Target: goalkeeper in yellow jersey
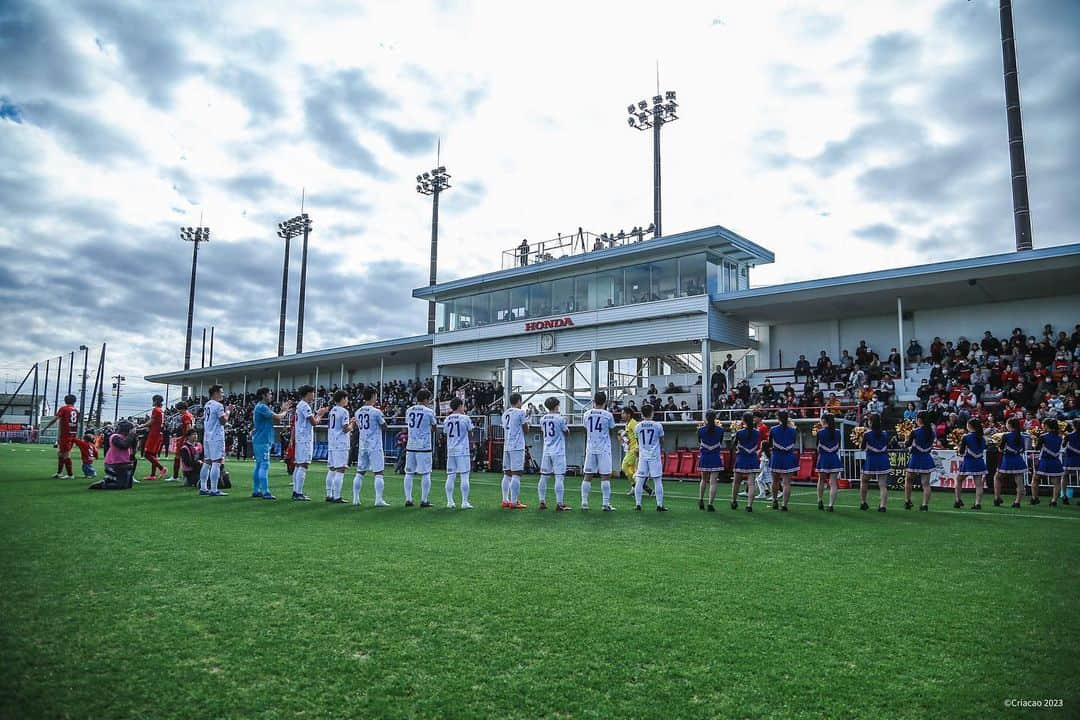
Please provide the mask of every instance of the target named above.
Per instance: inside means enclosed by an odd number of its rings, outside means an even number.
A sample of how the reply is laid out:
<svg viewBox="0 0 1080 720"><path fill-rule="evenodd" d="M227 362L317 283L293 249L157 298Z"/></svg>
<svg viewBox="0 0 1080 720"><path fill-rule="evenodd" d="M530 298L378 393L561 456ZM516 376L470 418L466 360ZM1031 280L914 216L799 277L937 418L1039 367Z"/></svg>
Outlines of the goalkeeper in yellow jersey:
<svg viewBox="0 0 1080 720"><path fill-rule="evenodd" d="M627 495L634 494L635 476L638 463L638 442L635 430L637 422L633 408L625 407L622 411L621 419L625 427L619 431L623 452L623 457L621 469L630 485ZM654 493L646 478L644 489L650 496Z"/></svg>

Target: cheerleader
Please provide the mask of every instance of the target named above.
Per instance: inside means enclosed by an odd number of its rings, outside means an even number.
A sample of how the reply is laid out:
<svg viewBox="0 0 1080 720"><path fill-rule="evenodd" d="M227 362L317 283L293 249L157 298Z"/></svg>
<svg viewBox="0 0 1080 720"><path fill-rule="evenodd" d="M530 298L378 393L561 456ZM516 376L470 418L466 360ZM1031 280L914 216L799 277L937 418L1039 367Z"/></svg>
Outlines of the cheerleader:
<svg viewBox="0 0 1080 720"><path fill-rule="evenodd" d="M738 508L738 494L743 481L747 486L747 512L752 512L752 505L755 497L751 489L752 478L759 471L759 455L761 443L760 435L754 423L754 416L750 413L744 413L742 420L744 428L734 434L734 441L735 459L733 471L731 506L733 510Z"/></svg>
<svg viewBox="0 0 1080 720"><path fill-rule="evenodd" d="M773 509L788 511L791 477L798 469L798 454L796 450L797 433L795 427L789 423L789 412L781 409L777 414L778 424L770 430L767 444L772 475ZM778 497L781 483L783 487L783 504L780 506Z"/></svg>
<svg viewBox="0 0 1080 720"><path fill-rule="evenodd" d="M1004 503L1001 496L1003 483L1006 478L1011 477L1015 483L1016 493L1012 508L1020 508L1024 490L1024 477L1027 473L1028 467L1025 455L1025 440L1022 432L1020 419L1016 417L1010 417L1007 422L1008 432L1004 433L998 445L1000 453L1000 459L994 478L994 507L1000 506Z"/></svg>
<svg viewBox="0 0 1080 720"><path fill-rule="evenodd" d="M922 486L923 496L919 511L928 511L932 491L931 482L931 474L935 467L935 462L931 453L935 437L927 411L918 412L915 419L916 427L910 434L906 440L906 444L910 451L910 456L905 473L904 488L905 500L904 507L908 510L912 509L912 489L915 479L919 478Z"/></svg>
<svg viewBox="0 0 1080 720"><path fill-rule="evenodd" d="M842 469L842 465L839 453L841 438L840 432L836 429L835 416L830 413L824 413L821 419L824 426L817 434L817 454L816 469L818 473L817 489L818 509L833 512L838 489L838 482ZM829 504L826 508L823 502L823 492L825 484L830 484Z"/></svg>
<svg viewBox="0 0 1080 720"><path fill-rule="evenodd" d="M865 458L860 480L860 509L866 511L868 507L867 499L870 481L876 479L879 487L879 504L877 510L882 513L886 512L887 496L887 485L891 472L891 466L887 450L889 439L888 433L883 430L881 416L877 413L871 413L868 418L869 431L864 434L861 443L862 448L865 452Z"/></svg>
<svg viewBox="0 0 1080 720"><path fill-rule="evenodd" d="M1069 477L1077 478L1080 474L1080 419L1074 419L1072 423L1072 432L1066 436L1065 443L1063 469L1065 473L1062 483L1063 496L1062 500L1063 504L1070 504L1068 497L1063 494L1068 482Z"/></svg>
<svg viewBox="0 0 1080 720"><path fill-rule="evenodd" d="M981 510L981 498L983 493L987 471L985 456L987 443L984 437L982 422L977 418L971 418L967 424L968 433L963 436L957 449L957 454L963 457L960 466L954 490L955 494L954 508L960 508L964 506L961 496L963 481L964 477L970 477L976 485L976 496L972 510Z"/></svg>
<svg viewBox="0 0 1080 720"><path fill-rule="evenodd" d="M1033 495L1037 498L1038 479L1040 476L1048 480L1052 488L1052 498L1050 502L1050 507L1056 507L1059 494L1064 495L1064 471L1062 462L1063 448L1063 439L1058 433L1058 423L1056 419L1050 418L1044 421L1044 431L1037 439L1036 443L1039 455L1035 473L1036 480L1033 489Z"/></svg>
<svg viewBox="0 0 1080 720"><path fill-rule="evenodd" d="M723 461L721 456L724 434L724 429L716 424L716 412L709 410L705 416L705 425L698 430L698 435L700 447L699 468L701 475L699 486L699 509L705 510L704 495L708 484L709 492L708 512L715 512L714 504L720 472L724 470Z"/></svg>

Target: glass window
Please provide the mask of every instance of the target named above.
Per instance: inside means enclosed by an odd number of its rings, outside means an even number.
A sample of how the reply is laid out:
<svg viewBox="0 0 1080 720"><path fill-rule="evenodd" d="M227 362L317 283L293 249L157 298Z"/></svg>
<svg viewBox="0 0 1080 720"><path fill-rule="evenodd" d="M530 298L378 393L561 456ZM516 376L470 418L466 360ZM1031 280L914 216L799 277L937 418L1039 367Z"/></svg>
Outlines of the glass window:
<svg viewBox="0 0 1080 720"><path fill-rule="evenodd" d="M600 309L617 306L623 304L623 296L624 270L619 270L601 272L589 277L589 285L588 300L592 309Z"/></svg>
<svg viewBox="0 0 1080 720"><path fill-rule="evenodd" d="M472 298L459 298L452 301L450 326L452 330L460 330L472 327Z"/></svg>
<svg viewBox="0 0 1080 720"><path fill-rule="evenodd" d="M508 320L520 320L528 317L527 306L528 308L528 291L527 287L520 287L518 288L513 288L509 291L510 295L509 313Z"/></svg>
<svg viewBox="0 0 1080 720"><path fill-rule="evenodd" d="M597 308L596 302L590 302L589 292L592 285L593 275L582 275L574 278L573 312L579 312ZM621 280L620 282L620 291L621 289Z"/></svg>
<svg viewBox="0 0 1080 720"><path fill-rule="evenodd" d="M473 320L475 326L483 326L491 323L490 305L491 293L484 293L473 297Z"/></svg>
<svg viewBox="0 0 1080 720"><path fill-rule="evenodd" d="M529 317L535 318L548 316L552 314L551 305L551 286L550 282L542 282L528 286L528 305Z"/></svg>
<svg viewBox="0 0 1080 720"><path fill-rule="evenodd" d="M705 293L705 283L706 263L704 254L697 254L679 259L680 296L687 296L701 295Z"/></svg>
<svg viewBox="0 0 1080 720"><path fill-rule="evenodd" d="M490 293L490 312L493 322L505 322L509 320L509 296L510 294L508 290L498 290Z"/></svg>
<svg viewBox="0 0 1080 720"><path fill-rule="evenodd" d="M561 314L574 312L574 292L575 278L563 278L551 281L552 293L552 314Z"/></svg>
<svg viewBox="0 0 1080 720"><path fill-rule="evenodd" d="M627 303L635 303L648 302L650 293L650 277L649 266L645 264L630 267L625 269L625 295Z"/></svg>
<svg viewBox="0 0 1080 720"><path fill-rule="evenodd" d="M738 289L741 290L745 290L749 289L748 270L748 265L743 264L739 266Z"/></svg>
<svg viewBox="0 0 1080 720"><path fill-rule="evenodd" d="M438 332L444 332L448 331L448 310L449 303L437 303L436 308L436 327Z"/></svg>
<svg viewBox="0 0 1080 720"><path fill-rule="evenodd" d="M678 287L678 259L671 259L652 263L650 267L651 281L650 300L659 300L677 297Z"/></svg>
<svg viewBox="0 0 1080 720"><path fill-rule="evenodd" d="M737 268L734 262L725 260L723 263L723 282L722 286L725 293L734 292L737 288Z"/></svg>

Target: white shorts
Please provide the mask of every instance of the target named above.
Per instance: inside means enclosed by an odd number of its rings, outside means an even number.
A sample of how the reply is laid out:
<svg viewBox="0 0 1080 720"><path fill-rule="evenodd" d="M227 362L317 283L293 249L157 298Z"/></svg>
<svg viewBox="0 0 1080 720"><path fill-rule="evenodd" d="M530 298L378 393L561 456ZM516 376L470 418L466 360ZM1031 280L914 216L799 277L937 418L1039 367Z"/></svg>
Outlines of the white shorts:
<svg viewBox="0 0 1080 720"><path fill-rule="evenodd" d="M332 468L347 467L348 463L349 448L347 446L343 447L329 447L327 461L328 467Z"/></svg>
<svg viewBox="0 0 1080 720"><path fill-rule="evenodd" d="M448 474L459 473L469 473L471 469L471 455L449 455L447 458L447 467L446 469Z"/></svg>
<svg viewBox="0 0 1080 720"><path fill-rule="evenodd" d="M358 472L363 473L369 471L376 473L382 473L385 468L385 460L383 448L369 449L360 448L358 455L357 466L356 468Z"/></svg>
<svg viewBox="0 0 1080 720"><path fill-rule="evenodd" d="M662 478L662 464L660 458L648 458L640 457L637 465L636 476L646 478L654 478L652 479Z"/></svg>
<svg viewBox="0 0 1080 720"><path fill-rule="evenodd" d="M295 444L294 459L294 464L308 464L312 461L314 441L311 439L304 441L298 439Z"/></svg>
<svg viewBox="0 0 1080 720"><path fill-rule="evenodd" d="M405 472L409 474L430 474L432 469L432 457L433 453L430 451L414 451L406 450L406 455Z"/></svg>
<svg viewBox="0 0 1080 720"><path fill-rule="evenodd" d="M205 461L211 461L222 460L225 455L225 443L223 438L211 438L206 439L203 446L203 457Z"/></svg>
<svg viewBox="0 0 1080 720"><path fill-rule="evenodd" d="M518 472L524 470L524 461L525 453L523 449L521 450L504 450L503 457L503 472L506 473L507 471Z"/></svg>
<svg viewBox="0 0 1080 720"><path fill-rule="evenodd" d="M604 452L587 452L585 458L583 472L589 474L610 475L612 472L612 458L609 450Z"/></svg>
<svg viewBox="0 0 1080 720"><path fill-rule="evenodd" d="M566 458L565 453L554 455L545 453L542 457L540 472L541 475L566 475Z"/></svg>

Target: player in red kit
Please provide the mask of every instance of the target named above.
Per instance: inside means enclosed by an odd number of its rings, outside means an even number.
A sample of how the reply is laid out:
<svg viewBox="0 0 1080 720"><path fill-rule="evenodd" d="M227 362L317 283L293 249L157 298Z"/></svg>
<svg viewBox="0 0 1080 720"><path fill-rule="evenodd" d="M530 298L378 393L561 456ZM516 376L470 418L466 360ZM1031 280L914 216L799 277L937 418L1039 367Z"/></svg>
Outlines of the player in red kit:
<svg viewBox="0 0 1080 720"><path fill-rule="evenodd" d="M162 407L164 402L163 395L154 395L152 399L153 407L151 411L148 432L143 449L143 456L151 463L151 473L142 479L151 480L162 478L166 474L167 470L159 461L157 457L161 450L163 442L163 433L164 415Z"/></svg>
<svg viewBox="0 0 1080 720"><path fill-rule="evenodd" d="M181 463L180 453L185 441L185 437L190 429L194 427L194 417L189 410L186 402L181 401L176 404L176 410L180 412L180 423L178 431L175 435L173 451L174 453L174 461L172 477L166 479L166 482L174 482L182 479L180 475Z"/></svg>
<svg viewBox="0 0 1080 720"><path fill-rule="evenodd" d="M59 423L58 431L57 456L57 472L51 477L73 479L73 473L70 452L78 436L79 412L75 407L76 395L69 394L64 397L65 405L58 409L54 418L47 423L42 430L48 429L54 424Z"/></svg>

